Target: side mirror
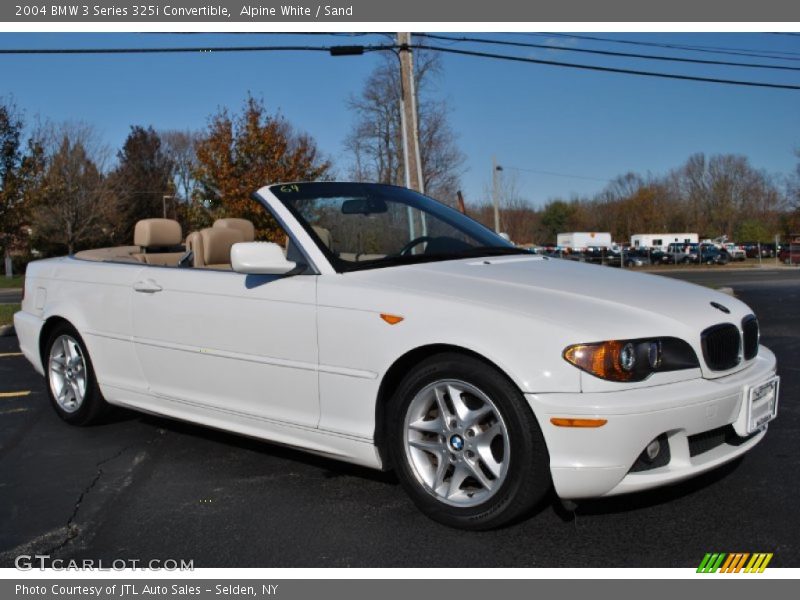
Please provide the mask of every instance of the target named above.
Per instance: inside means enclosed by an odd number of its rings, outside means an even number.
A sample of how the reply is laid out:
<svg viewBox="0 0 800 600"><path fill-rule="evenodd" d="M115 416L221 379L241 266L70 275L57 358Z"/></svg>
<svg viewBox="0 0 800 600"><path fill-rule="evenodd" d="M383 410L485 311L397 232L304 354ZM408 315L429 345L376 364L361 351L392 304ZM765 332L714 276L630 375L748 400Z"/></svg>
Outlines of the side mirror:
<svg viewBox="0 0 800 600"><path fill-rule="evenodd" d="M282 249L279 245L269 242L241 242L233 245L231 249L231 263L233 271L245 274L274 275L281 275L286 274L297 267L297 263L286 259Z"/></svg>

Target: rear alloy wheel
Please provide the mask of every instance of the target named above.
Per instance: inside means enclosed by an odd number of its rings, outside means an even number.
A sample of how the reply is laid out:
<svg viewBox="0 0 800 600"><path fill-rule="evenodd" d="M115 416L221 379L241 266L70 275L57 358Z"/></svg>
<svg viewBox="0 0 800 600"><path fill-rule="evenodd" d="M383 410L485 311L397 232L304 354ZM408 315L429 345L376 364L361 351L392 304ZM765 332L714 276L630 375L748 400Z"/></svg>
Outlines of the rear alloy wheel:
<svg viewBox="0 0 800 600"><path fill-rule="evenodd" d="M82 339L74 328L63 322L52 331L48 341L45 354L49 396L52 404L59 416L68 423L76 425L88 425L98 420L108 407L98 388L91 362Z"/></svg>
<svg viewBox="0 0 800 600"><path fill-rule="evenodd" d="M435 356L411 371L400 385L391 402L389 442L393 463L405 488L419 508L433 519L451 526L468 529L489 529L503 525L523 515L545 496L550 487L549 461L545 445L535 418L520 392L506 377L484 362L472 357L449 353Z"/></svg>

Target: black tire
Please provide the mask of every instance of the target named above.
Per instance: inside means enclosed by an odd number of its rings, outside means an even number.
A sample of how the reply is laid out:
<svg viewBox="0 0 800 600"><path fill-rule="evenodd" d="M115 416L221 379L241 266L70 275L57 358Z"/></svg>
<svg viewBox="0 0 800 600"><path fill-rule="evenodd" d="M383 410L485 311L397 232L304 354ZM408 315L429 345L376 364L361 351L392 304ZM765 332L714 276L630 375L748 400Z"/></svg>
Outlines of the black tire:
<svg viewBox="0 0 800 600"><path fill-rule="evenodd" d="M59 324L51 331L45 346L42 359L45 373L48 395L52 406L61 419L72 425L79 426L87 426L98 422L109 411L110 407L103 397L97 384L93 366L84 342L75 328L65 322ZM77 402L77 406L72 410L67 410L57 398L56 386L51 358L55 343L62 344L65 338L72 339L82 361L81 368L75 371L83 370L84 374L83 397Z"/></svg>
<svg viewBox="0 0 800 600"><path fill-rule="evenodd" d="M442 353L432 357L412 369L401 382L390 401L387 413L387 437L391 461L403 486L418 508L429 517L448 526L471 530L485 530L500 527L525 516L544 498L551 488L548 451L536 418L518 388L495 368L476 358L456 353ZM480 493L490 494L485 500L471 506L453 506L424 484L407 450L407 432L406 419L419 394L441 382L455 380L462 382L480 391L489 399L504 425L508 447L507 462L503 478L495 481L497 487L492 491L485 490ZM432 434L445 446L448 432L443 435ZM458 457L466 462L470 451ZM474 463L479 462L480 457L472 453Z"/></svg>

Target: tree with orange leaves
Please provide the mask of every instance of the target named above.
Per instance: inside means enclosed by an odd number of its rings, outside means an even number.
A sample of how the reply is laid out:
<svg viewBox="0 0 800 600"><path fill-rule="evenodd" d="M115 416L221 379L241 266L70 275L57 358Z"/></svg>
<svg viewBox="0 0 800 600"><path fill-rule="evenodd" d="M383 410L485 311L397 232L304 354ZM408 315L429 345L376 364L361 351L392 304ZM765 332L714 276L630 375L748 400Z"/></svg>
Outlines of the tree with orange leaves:
<svg viewBox="0 0 800 600"><path fill-rule="evenodd" d="M314 140L308 135L297 133L280 114L269 115L263 102L248 95L240 115L231 115L225 108L211 117L207 131L197 144L197 164L195 176L199 184L201 197L195 200L207 210L209 218L232 217L247 218L254 222L259 237L278 239L278 225L249 197L254 191L265 185L281 182L310 181L330 178L331 163L321 157Z"/></svg>

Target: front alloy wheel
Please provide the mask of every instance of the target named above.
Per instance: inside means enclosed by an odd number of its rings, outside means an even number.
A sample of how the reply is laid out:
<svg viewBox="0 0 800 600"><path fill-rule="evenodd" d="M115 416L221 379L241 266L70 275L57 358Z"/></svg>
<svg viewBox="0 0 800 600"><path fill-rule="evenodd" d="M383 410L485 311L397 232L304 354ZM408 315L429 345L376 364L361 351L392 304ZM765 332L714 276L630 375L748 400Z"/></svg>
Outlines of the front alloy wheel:
<svg viewBox="0 0 800 600"><path fill-rule="evenodd" d="M390 459L400 481L416 505L431 518L447 525L464 529L483 530L502 526L523 516L545 497L551 486L547 449L535 416L519 389L504 374L478 357L452 352L446 352L432 356L412 369L400 383L391 399L384 424Z"/></svg>
<svg viewBox="0 0 800 600"><path fill-rule="evenodd" d="M507 475L509 460L509 440L507 428L496 406L487 395L467 382L458 380L441 380L430 384L418 392L409 405L405 425L405 455L421 485L441 502L455 506L476 506L489 499L502 485Z"/></svg>

